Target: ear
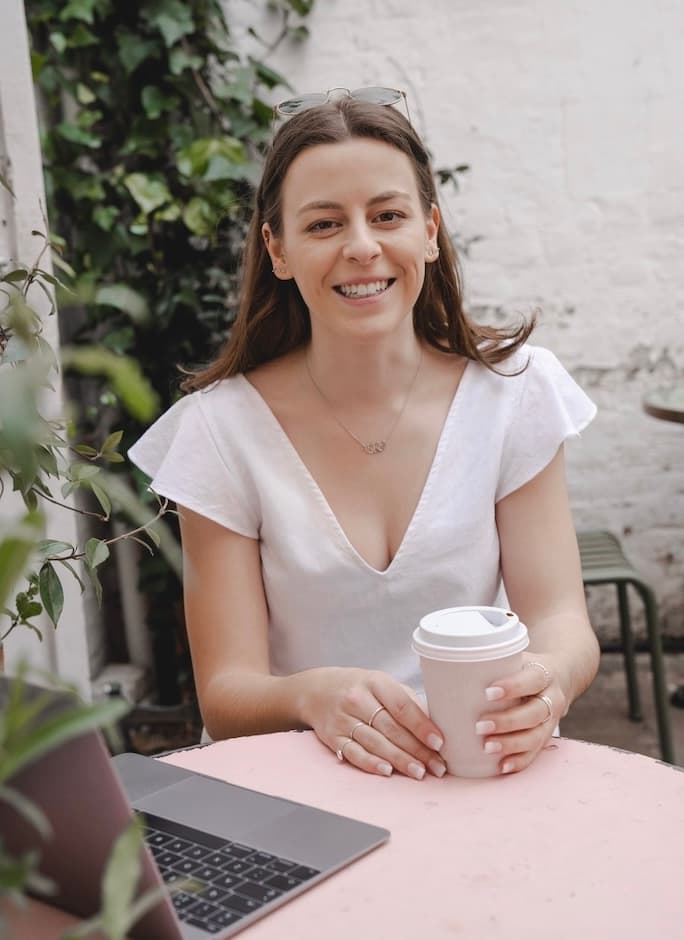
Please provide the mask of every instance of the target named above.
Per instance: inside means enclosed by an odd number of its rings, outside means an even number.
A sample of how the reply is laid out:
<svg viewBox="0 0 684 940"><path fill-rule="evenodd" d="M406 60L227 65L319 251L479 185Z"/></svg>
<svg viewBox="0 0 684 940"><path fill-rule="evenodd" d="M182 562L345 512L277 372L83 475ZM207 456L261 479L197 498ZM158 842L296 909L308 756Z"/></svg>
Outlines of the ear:
<svg viewBox="0 0 684 940"><path fill-rule="evenodd" d="M425 260L428 262L435 262L439 254L439 249L437 245L437 239L440 223L440 215L438 207L433 203L430 210L426 218L426 241Z"/></svg>
<svg viewBox="0 0 684 940"><path fill-rule="evenodd" d="M269 223L264 223L261 229L261 233L267 250L271 260L275 276L282 280L287 280L293 278L289 272L285 256L283 253L282 239L274 236Z"/></svg>

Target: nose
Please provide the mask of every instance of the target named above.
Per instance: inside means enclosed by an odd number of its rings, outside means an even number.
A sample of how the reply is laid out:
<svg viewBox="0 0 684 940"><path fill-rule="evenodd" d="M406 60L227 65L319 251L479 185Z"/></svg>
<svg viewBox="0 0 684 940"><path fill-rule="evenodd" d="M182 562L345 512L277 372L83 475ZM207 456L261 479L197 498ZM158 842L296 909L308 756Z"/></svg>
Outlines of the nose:
<svg viewBox="0 0 684 940"><path fill-rule="evenodd" d="M350 224L348 235L343 248L343 255L345 259L365 265L371 262L380 255L381 249L374 232L370 228L365 220Z"/></svg>

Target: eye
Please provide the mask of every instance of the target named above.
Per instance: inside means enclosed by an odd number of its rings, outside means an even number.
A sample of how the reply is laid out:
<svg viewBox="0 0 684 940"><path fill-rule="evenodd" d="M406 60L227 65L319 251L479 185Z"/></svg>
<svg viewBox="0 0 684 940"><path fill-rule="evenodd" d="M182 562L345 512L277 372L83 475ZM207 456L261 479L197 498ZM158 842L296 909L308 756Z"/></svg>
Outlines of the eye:
<svg viewBox="0 0 684 940"><path fill-rule="evenodd" d="M375 221L382 223L394 223L400 221L405 218L404 214L396 210L384 210L375 216Z"/></svg>
<svg viewBox="0 0 684 940"><path fill-rule="evenodd" d="M339 223L331 219L326 219L322 220L319 220L310 224L306 229L307 232L316 233L323 233L331 231L334 227L338 226Z"/></svg>

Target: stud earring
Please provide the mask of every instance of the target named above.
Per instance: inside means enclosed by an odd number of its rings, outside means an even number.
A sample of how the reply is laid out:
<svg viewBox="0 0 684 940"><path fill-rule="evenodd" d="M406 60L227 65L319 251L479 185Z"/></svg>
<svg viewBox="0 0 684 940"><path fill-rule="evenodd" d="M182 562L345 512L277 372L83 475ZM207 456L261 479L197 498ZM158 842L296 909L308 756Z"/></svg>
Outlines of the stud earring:
<svg viewBox="0 0 684 940"><path fill-rule="evenodd" d="M434 245L428 245L426 249L426 261L433 261L437 259L439 255L439 248Z"/></svg>
<svg viewBox="0 0 684 940"><path fill-rule="evenodd" d="M286 263L283 257L283 263L274 265L273 269L273 273L278 277L284 278L288 275L288 271Z"/></svg>

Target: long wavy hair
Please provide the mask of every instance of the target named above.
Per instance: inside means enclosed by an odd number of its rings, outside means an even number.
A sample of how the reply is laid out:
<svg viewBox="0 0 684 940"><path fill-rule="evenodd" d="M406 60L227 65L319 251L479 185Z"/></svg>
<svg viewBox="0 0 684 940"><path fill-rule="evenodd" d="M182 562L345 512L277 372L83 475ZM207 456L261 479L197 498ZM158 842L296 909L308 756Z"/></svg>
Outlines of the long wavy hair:
<svg viewBox="0 0 684 940"><path fill-rule="evenodd" d="M282 188L289 167L299 154L311 147L361 138L381 141L406 154L414 169L421 203L427 217L433 204L439 206L434 175L427 151L409 121L394 107L367 103L348 97L328 102L291 117L276 133L266 160L243 253L238 312L228 339L214 361L204 368L188 374L182 385L185 391L199 390L221 379L250 370L307 344L311 335L309 312L294 281L276 279L261 231L263 223L268 223L275 237L282 236ZM439 259L426 265L424 282L413 311L414 332L435 348L476 360L493 370L527 340L534 326L534 318L509 328L487 326L472 322L463 309L461 279L456 252L443 225L438 228Z"/></svg>

